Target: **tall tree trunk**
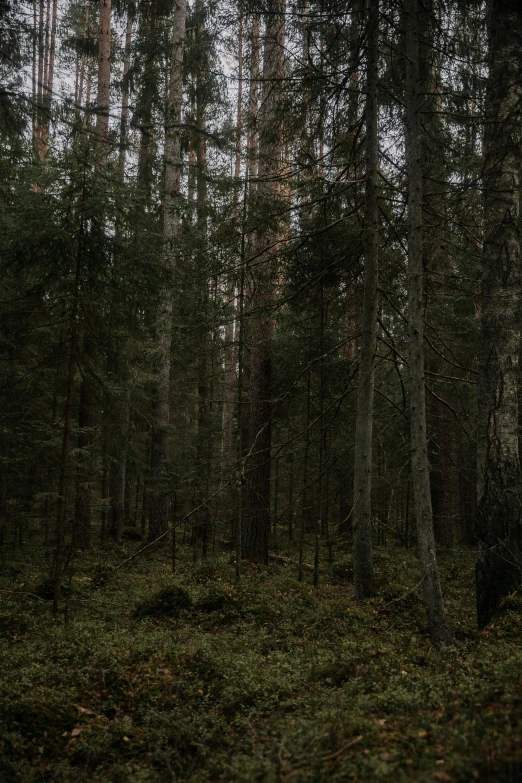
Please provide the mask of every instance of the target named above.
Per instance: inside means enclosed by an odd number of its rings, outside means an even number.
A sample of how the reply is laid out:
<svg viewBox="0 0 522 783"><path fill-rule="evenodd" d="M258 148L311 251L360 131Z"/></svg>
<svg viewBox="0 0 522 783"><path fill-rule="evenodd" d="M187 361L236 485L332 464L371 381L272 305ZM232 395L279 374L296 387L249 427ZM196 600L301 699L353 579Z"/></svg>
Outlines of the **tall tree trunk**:
<svg viewBox="0 0 522 783"><path fill-rule="evenodd" d="M37 39L37 48L38 58L36 72L37 76L36 89L36 104L33 139L35 156L40 161L41 133L41 127L43 120L42 108L43 104L44 65L45 48L44 33L44 22L45 0L39 0L38 26Z"/></svg>
<svg viewBox="0 0 522 783"><path fill-rule="evenodd" d="M78 454L75 509L75 520L74 543L85 548L90 545L91 535L92 493L94 462L92 458L93 430L95 423L95 402L92 376L88 377L89 366L87 368L81 385L80 396ZM100 0L100 11L98 49L98 71L97 94L96 140L103 152L102 165L106 163L106 153L109 117L110 81L110 44L111 0ZM86 334L84 342L84 351L89 363L93 365L97 354L96 346L92 335Z"/></svg>
<svg viewBox="0 0 522 783"><path fill-rule="evenodd" d="M75 545L84 548L89 548L91 541L92 495L92 488L94 464L92 454L93 435L92 431L95 422L94 399L92 387L92 379L84 377L81 384L78 423L79 430L77 444L78 454L76 472L75 517L75 525L73 539ZM84 350L87 355L92 353L92 345L90 340L86 338ZM85 368L86 374L89 368Z"/></svg>
<svg viewBox="0 0 522 783"><path fill-rule="evenodd" d="M84 52L80 59L80 69L78 81L78 90L75 97L76 115L76 121L79 127L80 125L80 121L83 98L85 76L86 64L86 56ZM88 6L85 15L84 36L88 38L90 23L90 10Z"/></svg>
<svg viewBox="0 0 522 783"><path fill-rule="evenodd" d="M87 66L86 93L84 118L83 121L83 127L88 129L91 125L91 113L90 108L92 87L93 67L93 57L88 57ZM88 35L90 32L90 28L88 28Z"/></svg>
<svg viewBox="0 0 522 783"><path fill-rule="evenodd" d="M125 513L126 495L127 459L130 423L131 389L127 388L124 392L119 391L110 395L111 416L113 423L113 428L117 433L117 437L113 439L112 456L110 467L110 522L109 533L120 544L125 522L129 522L129 515ZM127 18L125 40L123 71L122 105L121 110L118 166L120 179L124 182L127 148L127 122L129 91L128 80L131 53L132 31L134 17L129 9ZM121 365L112 368L117 377L123 378L122 369L127 370L126 379L128 383L128 349L126 337L122 337L118 359L112 364ZM122 237L122 216L116 218L115 232L117 237Z"/></svg>
<svg viewBox="0 0 522 783"><path fill-rule="evenodd" d="M375 358L377 334L379 229L378 224L378 178L379 159L378 136L378 107L377 98L378 76L379 0L368 0L368 45L365 119L366 123L366 177L364 241L364 290L355 437L354 476L354 505L353 520L354 542L354 571L355 597L359 600L372 595L375 589L372 549L371 489L372 483L372 441Z"/></svg>
<svg viewBox="0 0 522 783"><path fill-rule="evenodd" d="M483 548L476 567L477 613L479 627L485 627L494 616L503 597L511 590L520 585L522 557L522 489L518 434L518 381L521 332L521 274L519 213L522 148L520 129L522 117L522 10L516 0L491 0L488 4L489 72L486 95L486 120L484 142L484 178L485 234L483 248L481 347L479 382L478 470L478 534Z"/></svg>
<svg viewBox="0 0 522 783"><path fill-rule="evenodd" d="M98 52L98 72L96 118L96 135L99 140L105 142L107 139L109 124L109 113L111 62L110 57L111 35L111 0L100 0L99 9L99 29Z"/></svg>
<svg viewBox="0 0 522 783"><path fill-rule="evenodd" d="M237 432L238 432L236 474L237 492L236 500L235 551L235 580L239 585L241 570L242 548L242 512L244 473L244 458L246 453L243 449L243 434L245 430L243 423L245 416L245 407L243 403L244 357L244 339L245 267L245 223L247 200L248 174L245 180L243 198L243 215L241 235L240 270L238 285L237 349Z"/></svg>
<svg viewBox="0 0 522 783"><path fill-rule="evenodd" d="M155 363L151 435L151 483L148 505L149 517L148 540L154 540L168 528L168 443L170 418L169 389L173 316L172 287L170 282L161 293L156 316L155 341L156 359ZM186 0L177 0L173 12L171 59L167 101L166 122L163 221L163 229L165 245L165 266L171 276L175 274L176 241L180 234L180 218L179 209L181 174L181 145L180 130L183 90L183 67L186 20Z"/></svg>
<svg viewBox="0 0 522 783"><path fill-rule="evenodd" d="M45 12L44 35L44 46L43 65L42 88L42 96L45 101L46 91L47 93L47 79L49 60L50 27L51 9L51 0L45 0L45 4L46 8Z"/></svg>
<svg viewBox="0 0 522 783"><path fill-rule="evenodd" d="M308 465L310 445L311 409L311 369L309 365L307 373L306 421L306 436L303 463L303 473L301 497L301 510L299 534L299 551L298 580L302 582L303 576L304 541L306 524L308 517L308 488L309 478Z"/></svg>
<svg viewBox="0 0 522 783"><path fill-rule="evenodd" d="M57 0L53 0L52 10L51 27L49 32L49 19L47 19L47 26L46 37L49 37L47 47L44 69L44 80L42 97L43 107L42 125L40 131L39 148L38 152L41 160L45 159L48 153L49 145L49 137L51 114L51 108L53 92L56 39L57 19ZM49 17L50 2L48 5L48 15Z"/></svg>
<svg viewBox="0 0 522 783"><path fill-rule="evenodd" d="M154 133L152 118L153 106L153 97L155 92L157 76L155 70L155 64L153 55L157 16L157 0L150 0L150 2L142 4L138 41L143 45L145 61L141 94L138 101L138 111L140 135L140 145L138 159L138 181L143 190L146 199L150 201L153 175L154 149L153 145Z"/></svg>
<svg viewBox="0 0 522 783"><path fill-rule="evenodd" d="M67 507L67 490L69 475L72 411L74 399L74 392L77 356L79 301L83 248L84 225L82 220L80 224L69 324L70 337L67 373L67 382L62 440L58 486L56 529L56 546L53 571L54 594L53 607L54 615L58 612L65 560L65 542Z"/></svg>
<svg viewBox="0 0 522 783"><path fill-rule="evenodd" d="M259 93L260 59L260 17L258 12L254 12L252 19L251 40L250 77L247 124L247 151L246 170L249 187L249 196L253 195L257 186L253 181L257 175L258 159L258 146L259 142L258 131Z"/></svg>
<svg viewBox="0 0 522 783"><path fill-rule="evenodd" d="M237 274L236 269L229 269L226 292L227 302L230 306L224 335L225 341L223 408L222 437L223 469L234 463L232 451L234 432L234 413L236 390L236 377L238 352L237 339L237 327L235 297ZM243 17L240 13L238 40L238 87L236 121L236 139L234 169L234 174L237 191L235 198L234 224L239 237L241 227L239 178L241 166L242 114L243 79Z"/></svg>
<svg viewBox="0 0 522 783"><path fill-rule="evenodd" d="M33 0L33 20L32 43L32 137L33 151L36 151L36 127L37 117L36 113L37 95L37 64L38 42L37 1Z"/></svg>
<svg viewBox="0 0 522 783"><path fill-rule="evenodd" d="M197 491L197 505L201 507L197 514L196 533L202 544L202 555L206 558L210 525L210 507L207 501L210 495L212 459L212 415L211 402L212 392L213 336L210 324L211 301L210 290L210 269L207 242L208 220L208 197L206 164L207 160L206 140L204 133L206 122L207 82L205 43L205 10L202 0L196 0L197 31L200 51L196 93L196 125L199 130L196 142L196 177L197 221L199 241L199 257L197 263L200 306L199 310L201 322L198 375Z"/></svg>
<svg viewBox="0 0 522 783"><path fill-rule="evenodd" d="M258 155L259 141L258 128L260 57L260 14L256 12L252 15L250 65L250 78L247 119L246 150L246 175L243 199L243 223L241 235L241 265L239 290L238 355L238 472L243 479L238 503L241 509L245 508L247 488L245 478L245 461L249 446L249 414L250 408L249 399L250 369L247 350L249 326L245 313L251 311L251 283L249 271L247 267L247 254L251 254L252 246L247 241L247 219L254 210L254 206L257 190Z"/></svg>
<svg viewBox="0 0 522 783"><path fill-rule="evenodd" d="M417 536L424 600L431 635L436 646L452 644L452 635L446 619L439 578L433 527L433 519L430 492L427 440L425 390L423 263L423 230L421 145L420 120L419 39L418 0L405 0L407 26L406 34L406 160L408 179L408 288L410 391L411 462L415 511L417 523Z"/></svg>
<svg viewBox="0 0 522 783"><path fill-rule="evenodd" d="M123 393L112 399L116 427L114 447L114 456L110 468L110 525L109 532L116 542L120 545L124 525L128 518L125 512L126 496L127 461L129 439L131 390L127 388Z"/></svg>
<svg viewBox="0 0 522 783"><path fill-rule="evenodd" d="M277 172L280 167L281 153L282 120L279 99L284 73L285 0L269 0L266 16L263 73L263 97L259 117L259 170L258 197L272 214L269 225L264 225L258 229L254 243L256 260L252 306L255 320L252 331L249 432L249 451L246 463L246 488L242 530L243 538L243 554L254 562L268 563L268 536L270 528L270 461L271 439L271 357L272 313L277 235L276 201L278 193Z"/></svg>
<svg viewBox="0 0 522 783"><path fill-rule="evenodd" d="M423 107L422 138L424 221L426 240L423 247L424 267L430 277L430 288L443 291L444 280L453 273L451 257L442 243L444 229L447 222L447 204L446 183L450 175L444 156L445 132L440 72L442 60L440 41L440 14L441 6L439 0L423 0L423 12L420 17L421 35L421 80L425 97ZM450 368L443 356L444 350L443 345L440 352L430 351L426 358L426 366L437 396L430 394L427 399L427 417L429 440L430 483L435 535L436 542L450 547L452 542L451 492L451 466L452 428L451 414L448 405L452 396L446 384L436 385L436 374L451 375ZM434 308L428 310L428 319L436 331L433 340L437 343L438 328L445 329L440 316L440 301L437 296Z"/></svg>
<svg viewBox="0 0 522 783"><path fill-rule="evenodd" d="M125 172L127 141L127 123L129 96L129 89L128 78L130 67L132 32L134 18L129 9L127 17L125 40L123 71L122 102L120 118L119 162L119 168L120 176L123 180Z"/></svg>

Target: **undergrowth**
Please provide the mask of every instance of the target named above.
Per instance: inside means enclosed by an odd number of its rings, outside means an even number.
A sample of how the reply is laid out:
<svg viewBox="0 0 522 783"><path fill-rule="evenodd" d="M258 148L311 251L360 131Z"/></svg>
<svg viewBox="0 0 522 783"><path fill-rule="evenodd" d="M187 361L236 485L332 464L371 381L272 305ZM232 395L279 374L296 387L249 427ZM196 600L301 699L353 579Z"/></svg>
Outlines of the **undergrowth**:
<svg viewBox="0 0 522 783"><path fill-rule="evenodd" d="M294 568L277 564L266 568L245 566L241 584L235 587L230 554L216 555L204 563L181 562L175 575L169 573L167 548L112 574L111 569L123 556L114 548L99 562L95 553L83 556L66 597L68 622L52 616L50 602L37 591L44 573L28 556L13 578L7 567L1 576L0 643L0 781L100 781L142 783L153 781L293 782L380 781L522 781L522 668L520 596L510 596L498 621L480 634L475 627L472 553L447 554L441 563L443 588L457 646L437 652L428 639L414 555L402 550L377 550L376 564L380 586L378 597L363 604L354 602L349 555L323 571L319 588L297 581Z"/></svg>

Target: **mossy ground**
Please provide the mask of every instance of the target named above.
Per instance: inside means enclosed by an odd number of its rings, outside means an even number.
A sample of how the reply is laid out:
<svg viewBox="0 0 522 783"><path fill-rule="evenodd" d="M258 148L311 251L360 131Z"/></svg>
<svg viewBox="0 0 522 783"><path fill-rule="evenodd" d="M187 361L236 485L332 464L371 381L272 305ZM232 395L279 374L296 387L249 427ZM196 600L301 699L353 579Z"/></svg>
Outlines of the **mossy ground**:
<svg viewBox="0 0 522 783"><path fill-rule="evenodd" d="M126 781L318 782L353 781L522 781L522 690L521 599L512 595L497 622L480 634L475 627L472 553L457 553L441 558L443 588L456 639L456 648L436 652L427 635L414 554L394 548L375 553L381 592L365 605L354 602L352 585L341 577L350 571L348 554L323 571L319 588L296 580L295 569L277 564L262 569L244 565L242 583L236 588L230 553L217 553L204 563L181 562L176 575L171 575L166 547L107 577L107 570L125 556L121 549L105 552L102 569L99 554L81 555L71 587L66 628L63 614L53 619L49 602L30 595L43 576L23 552L16 555L23 563L14 571L6 567L2 577L0 733L0 781ZM160 590L182 586L191 599L169 614L139 613ZM139 545L129 542L128 553Z"/></svg>

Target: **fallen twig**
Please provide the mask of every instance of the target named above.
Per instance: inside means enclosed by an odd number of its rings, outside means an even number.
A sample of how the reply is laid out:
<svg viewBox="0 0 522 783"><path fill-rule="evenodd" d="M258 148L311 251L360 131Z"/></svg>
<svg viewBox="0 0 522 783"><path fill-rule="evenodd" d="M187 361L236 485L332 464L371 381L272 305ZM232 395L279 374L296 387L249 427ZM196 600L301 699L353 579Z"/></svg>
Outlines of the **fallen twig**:
<svg viewBox="0 0 522 783"><path fill-rule="evenodd" d="M363 740L363 735L359 735L343 745L341 748L334 752L329 754L322 757L322 762L332 761L336 759L340 756L350 747Z"/></svg>
<svg viewBox="0 0 522 783"><path fill-rule="evenodd" d="M7 593L13 595L25 595L40 601L45 602L41 597L26 591L18 591L6 589L0 589L0 592L5 593Z"/></svg>
<svg viewBox="0 0 522 783"><path fill-rule="evenodd" d="M269 559L286 565L293 565L297 566L299 564L290 558L274 554L269 552L268 555ZM314 571L314 567L309 564L303 563L302 567L304 570L312 572Z"/></svg>

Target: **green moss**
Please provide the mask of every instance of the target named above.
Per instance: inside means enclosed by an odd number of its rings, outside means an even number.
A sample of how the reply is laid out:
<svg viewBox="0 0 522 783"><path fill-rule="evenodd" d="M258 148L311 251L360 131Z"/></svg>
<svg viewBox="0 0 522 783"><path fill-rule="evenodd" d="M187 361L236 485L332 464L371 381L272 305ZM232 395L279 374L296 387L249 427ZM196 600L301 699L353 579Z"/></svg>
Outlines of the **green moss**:
<svg viewBox="0 0 522 783"><path fill-rule="evenodd" d="M50 604L22 595L7 597L0 618L7 632L0 644L0 779L7 781L161 781L176 778L190 783L289 780L307 783L356 780L360 783L389 780L435 783L443 772L452 781L484 780L507 781L520 770L522 726L522 670L520 598L511 596L497 622L483 633L476 632L472 593L473 557L446 558L442 566L446 600L459 644L453 649L436 652L427 638L415 558L401 551L379 552L376 561L383 584L377 597L365 603L354 602L352 585L325 570L319 590L297 580L290 570L275 565L261 570L246 566L240 587L233 584L234 572L225 554L195 571L181 549L176 585L169 571L168 555L160 551L128 572L112 570L121 554L115 549L103 566L109 577L92 590L93 561L76 573L69 602L69 626L52 617ZM135 622L148 616L156 622Z"/></svg>
<svg viewBox="0 0 522 783"><path fill-rule="evenodd" d="M189 608L192 604L190 596L186 590L178 586L164 588L145 600L139 603L134 612L134 617L138 619L148 617L156 618L163 617L179 617L182 611Z"/></svg>

